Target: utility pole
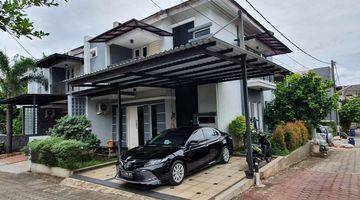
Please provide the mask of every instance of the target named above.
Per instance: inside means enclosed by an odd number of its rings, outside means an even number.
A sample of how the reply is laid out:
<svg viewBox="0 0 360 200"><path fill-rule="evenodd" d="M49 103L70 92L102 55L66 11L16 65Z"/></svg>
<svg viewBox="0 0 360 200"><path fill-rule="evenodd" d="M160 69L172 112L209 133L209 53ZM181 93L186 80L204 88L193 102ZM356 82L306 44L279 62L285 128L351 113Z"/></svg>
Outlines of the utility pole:
<svg viewBox="0 0 360 200"><path fill-rule="evenodd" d="M333 91L334 89L333 94L337 93L336 92L336 88L335 73L335 68L336 62L332 60L331 61L331 73L332 79L334 82ZM339 118L338 109L336 109L335 112L335 117L336 129L337 129L338 129L339 123ZM332 118L331 114L330 115ZM337 131L338 131L338 130L335 130Z"/></svg>

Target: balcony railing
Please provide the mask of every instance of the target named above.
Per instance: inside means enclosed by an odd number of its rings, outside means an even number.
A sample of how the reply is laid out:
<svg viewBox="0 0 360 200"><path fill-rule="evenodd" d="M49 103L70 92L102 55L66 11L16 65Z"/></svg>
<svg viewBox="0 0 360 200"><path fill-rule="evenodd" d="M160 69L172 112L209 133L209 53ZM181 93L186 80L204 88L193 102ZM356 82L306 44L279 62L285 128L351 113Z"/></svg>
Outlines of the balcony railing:
<svg viewBox="0 0 360 200"><path fill-rule="evenodd" d="M56 82L58 83L54 83L50 85L50 90L51 94L55 94L62 95L66 94L66 83L64 82Z"/></svg>

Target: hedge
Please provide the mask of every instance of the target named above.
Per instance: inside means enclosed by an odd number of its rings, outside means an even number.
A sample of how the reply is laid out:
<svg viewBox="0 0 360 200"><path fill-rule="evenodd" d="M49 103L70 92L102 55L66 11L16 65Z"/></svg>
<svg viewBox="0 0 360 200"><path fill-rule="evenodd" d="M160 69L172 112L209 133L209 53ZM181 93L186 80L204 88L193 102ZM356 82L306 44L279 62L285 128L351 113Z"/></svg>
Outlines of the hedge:
<svg viewBox="0 0 360 200"><path fill-rule="evenodd" d="M65 168L70 169L75 169L79 162L83 162L88 161L91 157L91 152L89 148L89 145L83 142L75 140L67 140L61 137L50 137L44 140L35 140L30 142L23 150L26 154L31 156L31 161L35 163L43 164L49 166L53 166Z"/></svg>
<svg viewBox="0 0 360 200"><path fill-rule="evenodd" d="M293 151L307 142L309 137L309 133L308 130L305 125L304 122L300 121L296 121L294 122L288 122L284 124L277 125L273 134L272 139L272 143L275 149L278 149L282 151L286 150Z"/></svg>

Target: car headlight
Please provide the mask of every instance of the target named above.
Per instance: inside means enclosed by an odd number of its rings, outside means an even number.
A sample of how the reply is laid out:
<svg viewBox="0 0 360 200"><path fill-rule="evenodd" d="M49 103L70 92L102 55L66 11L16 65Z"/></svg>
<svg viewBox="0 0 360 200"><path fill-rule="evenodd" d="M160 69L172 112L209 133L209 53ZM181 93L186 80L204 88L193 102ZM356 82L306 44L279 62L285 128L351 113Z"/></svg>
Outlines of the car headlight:
<svg viewBox="0 0 360 200"><path fill-rule="evenodd" d="M149 166L161 164L167 161L167 158L163 159L153 159L148 161L145 165L145 166Z"/></svg>

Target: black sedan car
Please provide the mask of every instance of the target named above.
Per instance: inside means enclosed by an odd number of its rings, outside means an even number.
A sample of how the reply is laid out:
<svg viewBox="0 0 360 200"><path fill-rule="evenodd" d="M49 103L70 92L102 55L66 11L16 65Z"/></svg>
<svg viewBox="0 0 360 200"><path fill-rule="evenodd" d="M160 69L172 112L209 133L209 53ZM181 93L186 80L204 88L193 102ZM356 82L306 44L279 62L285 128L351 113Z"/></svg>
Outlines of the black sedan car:
<svg viewBox="0 0 360 200"><path fill-rule="evenodd" d="M172 185L180 185L186 175L216 163L227 163L233 151L232 139L228 134L213 128L207 127L182 127L175 129L169 129L164 131L152 139L144 146L140 146L132 149L123 154L118 164L118 178L124 181L132 183L151 185L158 185L164 183L169 183Z"/></svg>

